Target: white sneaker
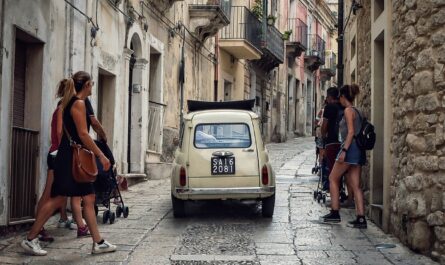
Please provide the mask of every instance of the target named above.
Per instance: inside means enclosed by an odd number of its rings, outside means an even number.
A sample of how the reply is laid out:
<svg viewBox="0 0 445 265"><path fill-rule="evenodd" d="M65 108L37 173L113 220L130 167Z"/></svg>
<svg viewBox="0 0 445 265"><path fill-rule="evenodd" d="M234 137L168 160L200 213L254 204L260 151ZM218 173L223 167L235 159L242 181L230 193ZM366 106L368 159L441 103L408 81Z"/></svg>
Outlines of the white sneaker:
<svg viewBox="0 0 445 265"><path fill-rule="evenodd" d="M103 244L93 243L92 252L92 254L96 254L103 253L112 252L116 251L116 246L104 240Z"/></svg>
<svg viewBox="0 0 445 265"><path fill-rule="evenodd" d="M69 220L64 221L66 220L59 219L57 226L59 228L65 228L68 221Z"/></svg>
<svg viewBox="0 0 445 265"><path fill-rule="evenodd" d="M66 226L65 227L70 229L71 230L77 230L77 223L73 220L69 220L66 222Z"/></svg>
<svg viewBox="0 0 445 265"><path fill-rule="evenodd" d="M39 243L39 239L37 238L34 239L30 241L28 239L24 239L21 243L21 246L27 253L32 254L38 256L45 256L47 253L47 251L43 250L41 247Z"/></svg>

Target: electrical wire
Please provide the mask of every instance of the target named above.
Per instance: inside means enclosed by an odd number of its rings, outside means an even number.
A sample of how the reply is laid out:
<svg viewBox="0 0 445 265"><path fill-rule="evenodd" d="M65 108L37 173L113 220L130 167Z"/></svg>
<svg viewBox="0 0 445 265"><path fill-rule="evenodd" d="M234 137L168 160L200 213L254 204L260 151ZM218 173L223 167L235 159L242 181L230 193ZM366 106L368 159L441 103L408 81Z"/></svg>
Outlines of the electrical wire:
<svg viewBox="0 0 445 265"><path fill-rule="evenodd" d="M92 18L85 14L85 13L75 6L70 2L67 0L64 1L74 9L77 11L86 18L87 18L88 22L89 22L95 27L97 27L95 23L93 22Z"/></svg>
<svg viewBox="0 0 445 265"><path fill-rule="evenodd" d="M168 27L169 30L174 29L179 25L180 26L187 31L192 38L199 42L201 47L205 49L205 50L210 54L206 55L199 51L196 51L200 54L206 59L212 63L215 64L217 63L214 58L214 53L209 50L202 42L202 41L197 38L185 25L179 22L177 24L172 21L167 17L165 15L161 15L161 11L156 8L149 5L143 1L140 1L140 4L144 6L155 16L164 24ZM190 46L196 48L196 45L187 41L185 35L186 34L176 34L186 43ZM167 22L163 19L166 18ZM213 58L211 59L207 58L209 57ZM154 8L155 10L152 9Z"/></svg>
<svg viewBox="0 0 445 265"><path fill-rule="evenodd" d="M111 0L107 0L112 7L123 15L128 19L132 21L133 21L133 18L128 15L123 11L116 6L115 3L114 4Z"/></svg>
<svg viewBox="0 0 445 265"><path fill-rule="evenodd" d="M353 10L353 6L355 2L354 0L352 4L353 5L351 5L349 13L347 18L343 29L342 28L342 33L344 33L349 22L349 20Z"/></svg>

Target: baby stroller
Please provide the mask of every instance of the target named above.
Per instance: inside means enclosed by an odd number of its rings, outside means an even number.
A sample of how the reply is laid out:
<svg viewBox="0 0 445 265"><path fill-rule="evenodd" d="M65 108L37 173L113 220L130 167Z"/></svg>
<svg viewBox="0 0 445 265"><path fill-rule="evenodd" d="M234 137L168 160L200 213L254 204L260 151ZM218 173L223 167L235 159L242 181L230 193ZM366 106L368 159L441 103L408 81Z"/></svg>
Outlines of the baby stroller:
<svg viewBox="0 0 445 265"><path fill-rule="evenodd" d="M111 166L108 171L104 171L101 163L97 160L98 173L96 181L94 182L94 186L96 194L95 208L96 216L98 215L99 209L99 204L108 209L103 211L102 220L104 224L108 222L112 225L115 221L116 216L120 218L122 214L124 218L127 218L129 214L129 208L125 206L119 189L118 184L116 177L115 164L115 160L113 155L110 149L106 143L102 141L94 141L99 148L110 161ZM110 201L113 199L114 204L117 204L116 210L114 213L111 209L111 205Z"/></svg>
<svg viewBox="0 0 445 265"><path fill-rule="evenodd" d="M329 176L331 168L328 164L327 158L328 154L326 152L323 159L319 159L320 157L320 150L324 147L322 142L317 136L315 140L316 144L316 160L315 165L312 169L312 174L320 176L319 178L316 190L314 190L313 195L314 199L319 203L321 202L326 203L326 198L329 191ZM340 190L340 202L343 203L347 198L345 186L345 179L344 175L341 179ZM334 157L330 159L334 161Z"/></svg>
<svg viewBox="0 0 445 265"><path fill-rule="evenodd" d="M315 164L313 168L312 169L312 174L320 176L318 181L316 190L314 190L313 195L315 201L316 199L319 204L322 200L324 204L326 201L326 197L327 193L329 190L329 168L327 167L325 159L320 159L320 152L323 147L322 139L318 138L320 137L315 137L316 149L316 155Z"/></svg>

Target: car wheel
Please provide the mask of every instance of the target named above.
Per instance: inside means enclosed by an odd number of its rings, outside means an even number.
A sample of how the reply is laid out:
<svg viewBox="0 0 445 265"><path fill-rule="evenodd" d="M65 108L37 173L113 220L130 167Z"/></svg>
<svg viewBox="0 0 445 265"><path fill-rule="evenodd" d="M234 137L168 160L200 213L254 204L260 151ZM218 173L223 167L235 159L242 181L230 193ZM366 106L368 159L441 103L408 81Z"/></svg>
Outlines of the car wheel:
<svg viewBox="0 0 445 265"><path fill-rule="evenodd" d="M272 195L272 196L265 198L262 199L262 216L265 217L269 217L269 218L273 216L275 203L275 194Z"/></svg>
<svg viewBox="0 0 445 265"><path fill-rule="evenodd" d="M173 209L173 214L175 218L178 218L185 217L185 201L183 200L177 199L177 198L173 196L173 194L172 193L171 197Z"/></svg>

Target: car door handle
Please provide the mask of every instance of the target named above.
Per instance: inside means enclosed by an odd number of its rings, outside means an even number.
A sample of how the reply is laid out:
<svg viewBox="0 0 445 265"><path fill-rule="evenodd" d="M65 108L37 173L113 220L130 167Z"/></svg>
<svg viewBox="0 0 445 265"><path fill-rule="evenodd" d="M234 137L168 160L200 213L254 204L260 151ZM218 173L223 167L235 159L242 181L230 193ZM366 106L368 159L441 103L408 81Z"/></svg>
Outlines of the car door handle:
<svg viewBox="0 0 445 265"><path fill-rule="evenodd" d="M254 149L250 148L246 149L241 150L244 152L254 152Z"/></svg>

